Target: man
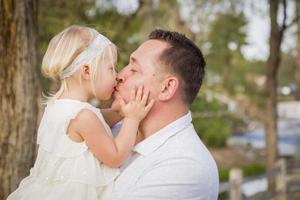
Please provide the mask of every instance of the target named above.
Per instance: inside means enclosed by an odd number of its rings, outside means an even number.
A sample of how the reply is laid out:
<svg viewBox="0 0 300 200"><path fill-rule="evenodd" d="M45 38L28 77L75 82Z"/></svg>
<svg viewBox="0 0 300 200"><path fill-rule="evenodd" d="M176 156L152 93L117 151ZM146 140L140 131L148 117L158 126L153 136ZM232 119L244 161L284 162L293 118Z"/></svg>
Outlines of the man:
<svg viewBox="0 0 300 200"><path fill-rule="evenodd" d="M199 48L185 36L178 33L161 30L155 30L149 35L149 39L131 54L128 65L119 73L118 78L119 83L116 89L116 94L121 96L125 101L129 99L131 88L141 85L150 90L150 99L155 99L155 103L148 115L140 124L140 129L143 139L135 147L132 155L121 168L121 174L116 180L112 200L196 200L216 200L218 195L218 171L214 160L209 152L197 135L191 122L190 106L196 97L201 85L204 74L205 61ZM117 108L119 103L115 100L111 108Z"/></svg>

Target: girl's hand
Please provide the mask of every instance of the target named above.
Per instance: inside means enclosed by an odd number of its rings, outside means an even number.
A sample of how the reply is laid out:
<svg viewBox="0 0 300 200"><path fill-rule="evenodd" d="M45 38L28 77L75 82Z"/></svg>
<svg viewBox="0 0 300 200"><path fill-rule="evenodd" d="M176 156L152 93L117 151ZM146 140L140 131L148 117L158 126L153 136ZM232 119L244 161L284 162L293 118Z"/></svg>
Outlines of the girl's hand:
<svg viewBox="0 0 300 200"><path fill-rule="evenodd" d="M130 99L128 103L126 104L124 100L119 96L117 97L120 103L121 109L121 114L126 118L130 118L135 120L139 122L143 119L144 119L154 104L154 100L152 99L146 106L147 101L149 97L149 92L148 90L144 91L143 86L139 86L138 90L134 89L131 90Z"/></svg>

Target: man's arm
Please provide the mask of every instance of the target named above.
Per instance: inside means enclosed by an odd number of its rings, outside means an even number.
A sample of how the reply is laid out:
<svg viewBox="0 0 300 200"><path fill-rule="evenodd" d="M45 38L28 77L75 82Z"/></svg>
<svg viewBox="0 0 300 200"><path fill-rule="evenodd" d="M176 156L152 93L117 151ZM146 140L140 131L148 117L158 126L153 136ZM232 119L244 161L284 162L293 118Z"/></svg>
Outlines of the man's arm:
<svg viewBox="0 0 300 200"><path fill-rule="evenodd" d="M185 158L178 158L161 162L156 165L144 173L133 188L120 198L124 200L161 200L213 200L217 199L218 191L218 175L214 173L214 169L209 169L208 164L203 165L195 160L184 157Z"/></svg>

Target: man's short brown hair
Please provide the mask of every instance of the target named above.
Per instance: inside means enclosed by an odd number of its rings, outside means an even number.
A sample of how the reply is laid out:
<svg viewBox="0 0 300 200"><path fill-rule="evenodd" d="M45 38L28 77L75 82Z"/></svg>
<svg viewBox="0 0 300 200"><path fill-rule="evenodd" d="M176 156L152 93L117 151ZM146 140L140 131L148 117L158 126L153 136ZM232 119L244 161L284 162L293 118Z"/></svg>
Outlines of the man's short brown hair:
<svg viewBox="0 0 300 200"><path fill-rule="evenodd" d="M206 64L202 53L200 49L189 39L184 35L177 32L173 32L160 29L156 29L149 34L149 39L154 39L163 41L169 43L170 47L164 50L160 56L158 60L171 69L175 74L179 76L180 81L182 85L183 93L183 100L190 106L196 97L199 90L202 84L202 82L205 72L205 66Z"/></svg>

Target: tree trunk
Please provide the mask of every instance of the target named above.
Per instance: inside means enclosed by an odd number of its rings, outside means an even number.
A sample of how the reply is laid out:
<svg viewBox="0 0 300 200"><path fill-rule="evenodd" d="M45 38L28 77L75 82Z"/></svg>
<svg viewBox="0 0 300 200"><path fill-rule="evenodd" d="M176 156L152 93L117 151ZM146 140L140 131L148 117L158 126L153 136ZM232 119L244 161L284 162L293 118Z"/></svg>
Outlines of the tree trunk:
<svg viewBox="0 0 300 200"><path fill-rule="evenodd" d="M269 11L271 22L271 30L269 44L270 44L268 61L267 62L266 79L266 83L265 87L266 91L265 114L265 130L266 136L267 158L267 169L269 170L274 166L277 156L277 92L277 74L281 58L280 52L280 48L282 40L282 35L283 33L279 27L277 21L279 2L278 0L269 0L269 4L270 8ZM275 189L274 183L274 179L269 179L269 188L271 191Z"/></svg>
<svg viewBox="0 0 300 200"><path fill-rule="evenodd" d="M295 79L297 88L296 95L296 100L300 101L300 20L298 20L297 25L297 42L296 49L297 47L296 62L297 66L295 74ZM300 13L300 1L295 0L295 14Z"/></svg>
<svg viewBox="0 0 300 200"><path fill-rule="evenodd" d="M163 4L164 7L170 9L170 15L167 17L169 18L168 23L170 27L168 27L172 30L175 30L179 32L183 33L189 38L193 41L196 41L196 34L191 31L191 29L185 21L181 18L180 11L180 6L178 1L176 0L171 0L167 1L162 1L159 3Z"/></svg>
<svg viewBox="0 0 300 200"><path fill-rule="evenodd" d="M0 105L1 109L0 118L0 184L0 199L5 199L18 185L21 179L27 176L35 158L35 143L37 122L38 106L38 99L40 91L38 79L37 60L37 0L1 0L0 3Z"/></svg>

